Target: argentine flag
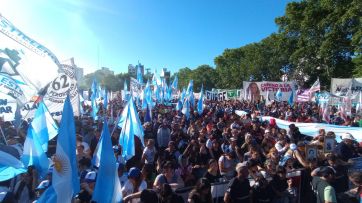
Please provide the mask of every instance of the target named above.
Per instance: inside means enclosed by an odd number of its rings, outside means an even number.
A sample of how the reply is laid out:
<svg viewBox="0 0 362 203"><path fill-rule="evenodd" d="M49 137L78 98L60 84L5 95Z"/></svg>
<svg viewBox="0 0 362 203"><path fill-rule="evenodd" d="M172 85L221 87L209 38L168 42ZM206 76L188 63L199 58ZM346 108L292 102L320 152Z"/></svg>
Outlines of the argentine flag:
<svg viewBox="0 0 362 203"><path fill-rule="evenodd" d="M203 112L203 99L204 101L203 92L203 86L202 86L199 98L197 105L197 110L199 115L201 115Z"/></svg>
<svg viewBox="0 0 362 203"><path fill-rule="evenodd" d="M79 193L80 188L80 184L78 176L78 171L76 159L76 148L75 125L73 111L71 103L68 95L65 101L64 105L62 118L60 124L59 133L57 142L56 153L53 160L54 164L54 169L52 175L52 185L43 193L38 202L56 203L70 203L75 194Z"/></svg>
<svg viewBox="0 0 362 203"><path fill-rule="evenodd" d="M27 171L22 162L14 155L4 151L3 152L0 148L0 158L1 156L0 163L0 181L5 181L10 179L20 174L28 172ZM7 146L5 147L9 147L11 146Z"/></svg>
<svg viewBox="0 0 362 203"><path fill-rule="evenodd" d="M48 141L54 138L58 133L58 127L56 123L53 119L50 113L45 104L41 101L35 113L34 118L31 124L33 131L33 135L38 137L37 141L38 140L40 144L44 151L45 152L47 152L48 146Z"/></svg>
<svg viewBox="0 0 362 203"><path fill-rule="evenodd" d="M184 114L186 117L188 121L190 117L190 103L188 98L186 98L183 104L182 111L181 110L182 114Z"/></svg>
<svg viewBox="0 0 362 203"><path fill-rule="evenodd" d="M280 88L279 88L275 95L276 100L280 102L281 101L282 101L283 94L282 93Z"/></svg>
<svg viewBox="0 0 362 203"><path fill-rule="evenodd" d="M118 123L118 126L122 128L122 130L120 134L119 142L123 149L123 153L122 154L125 158L127 160L131 158L135 155L135 148L134 137L135 135L139 137L141 141L143 146L144 146L144 133L143 128L138 115L136 108L132 99L130 99L127 104L123 111L120 119Z"/></svg>
<svg viewBox="0 0 362 203"><path fill-rule="evenodd" d="M92 197L92 200L98 203L119 202L122 200L122 195L120 182L118 176L117 165L112 146L110 133L109 132L107 121L105 121L103 125L103 129L99 144L100 144L100 148L98 148L100 156L99 167L96 184L94 190Z"/></svg>
<svg viewBox="0 0 362 203"><path fill-rule="evenodd" d="M28 129L28 131L26 139L24 145L24 149L23 154L21 158L22 161L26 167L33 166L37 169L41 177L45 177L48 171L49 165L49 161L46 154L42 147L37 135L36 135L35 131L32 126L31 124Z"/></svg>

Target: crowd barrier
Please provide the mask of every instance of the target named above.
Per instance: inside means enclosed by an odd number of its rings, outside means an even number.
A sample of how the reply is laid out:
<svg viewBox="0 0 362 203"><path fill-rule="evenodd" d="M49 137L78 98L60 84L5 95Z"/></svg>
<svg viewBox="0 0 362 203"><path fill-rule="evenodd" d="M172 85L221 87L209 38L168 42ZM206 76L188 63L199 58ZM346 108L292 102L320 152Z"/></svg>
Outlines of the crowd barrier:
<svg viewBox="0 0 362 203"><path fill-rule="evenodd" d="M221 181L223 182L212 183L211 186L211 192L213 199L213 203L217 203L221 202L218 200L222 199L228 187L229 181ZM298 170L294 170L287 173L287 178L292 178L294 183L293 187L296 187L297 191L297 202L300 203L301 180L301 174L303 169L296 169ZM194 187L190 186L191 187L186 187L180 188L174 191L179 195L182 196L185 201L186 202L187 202L188 196L191 191ZM249 179L250 184L251 188L255 184L255 180L253 179ZM270 181L271 179L267 180Z"/></svg>

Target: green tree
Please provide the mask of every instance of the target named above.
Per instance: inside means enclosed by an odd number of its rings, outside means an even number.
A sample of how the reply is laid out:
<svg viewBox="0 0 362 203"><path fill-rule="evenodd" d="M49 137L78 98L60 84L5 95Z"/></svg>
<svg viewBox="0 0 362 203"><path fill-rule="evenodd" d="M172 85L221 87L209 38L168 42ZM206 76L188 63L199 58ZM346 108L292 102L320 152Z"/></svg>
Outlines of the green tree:
<svg viewBox="0 0 362 203"><path fill-rule="evenodd" d="M329 84L332 77L351 77L354 64L351 59L361 54L361 48L362 42L361 38L362 28L361 22L362 10L362 2L359 0L307 0L303 1L288 3L285 15L276 19L280 34L284 35L288 41L296 46L290 52L291 71L293 78L299 80L303 79L309 84L314 82L318 76L323 84Z"/></svg>
<svg viewBox="0 0 362 203"><path fill-rule="evenodd" d="M250 80L246 78L248 78L249 74L250 76L248 68L244 66L242 66L241 61L245 54L245 53L242 48L238 48L236 49L226 49L221 56L217 56L214 60L214 62L216 65L216 70L218 77L216 83L216 87L219 88L240 88L242 85L242 81L245 80Z"/></svg>
<svg viewBox="0 0 362 203"><path fill-rule="evenodd" d="M201 86L203 85L205 90L210 90L215 87L215 80L217 80L217 74L215 69L208 65L202 65L191 71L192 72L191 77L194 81L194 92L198 92L201 90Z"/></svg>
<svg viewBox="0 0 362 203"><path fill-rule="evenodd" d="M175 73L174 74L171 81L173 81L174 75L177 75L178 77L178 88L182 90L182 88L187 88L187 87L189 83L190 79L192 79L192 70L190 68L187 67L179 69L179 71Z"/></svg>

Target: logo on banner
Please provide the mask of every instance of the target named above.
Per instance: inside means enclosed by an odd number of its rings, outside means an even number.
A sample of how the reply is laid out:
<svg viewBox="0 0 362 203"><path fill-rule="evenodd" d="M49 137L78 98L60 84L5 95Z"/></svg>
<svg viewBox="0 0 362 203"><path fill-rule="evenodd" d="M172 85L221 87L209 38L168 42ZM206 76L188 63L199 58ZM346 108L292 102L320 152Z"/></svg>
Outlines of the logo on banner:
<svg viewBox="0 0 362 203"><path fill-rule="evenodd" d="M64 99L68 96L68 93L71 98L75 97L78 93L77 87L74 79L73 81L72 78L64 73L61 73L57 78L53 80L48 88L48 92L45 98L52 102L57 103L64 103Z"/></svg>

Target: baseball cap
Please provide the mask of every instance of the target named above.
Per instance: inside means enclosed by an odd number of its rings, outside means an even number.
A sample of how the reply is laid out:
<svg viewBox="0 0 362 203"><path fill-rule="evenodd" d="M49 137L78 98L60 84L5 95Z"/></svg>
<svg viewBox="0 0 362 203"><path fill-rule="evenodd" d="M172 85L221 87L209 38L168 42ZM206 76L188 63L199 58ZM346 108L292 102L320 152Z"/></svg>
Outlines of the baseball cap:
<svg viewBox="0 0 362 203"><path fill-rule="evenodd" d="M48 188L49 184L50 186L50 181L48 180L44 180L37 186L36 190L44 189Z"/></svg>
<svg viewBox="0 0 362 203"><path fill-rule="evenodd" d="M136 168L137 167L132 167L129 172L128 175L129 178L139 178L141 174L141 173L140 169Z"/></svg>
<svg viewBox="0 0 362 203"><path fill-rule="evenodd" d="M355 140L355 138L349 133L343 133L341 137L342 140L346 139L351 140Z"/></svg>
<svg viewBox="0 0 362 203"><path fill-rule="evenodd" d="M87 173L85 177L85 181L88 182L95 182L96 181L97 173L95 171L91 171Z"/></svg>
<svg viewBox="0 0 362 203"><path fill-rule="evenodd" d="M267 129L266 128L265 133L270 133L270 131L271 130Z"/></svg>

